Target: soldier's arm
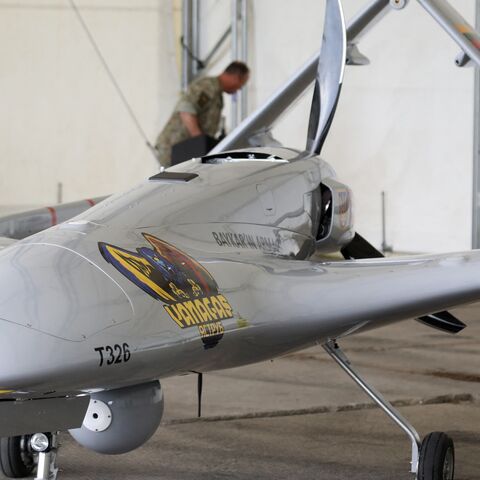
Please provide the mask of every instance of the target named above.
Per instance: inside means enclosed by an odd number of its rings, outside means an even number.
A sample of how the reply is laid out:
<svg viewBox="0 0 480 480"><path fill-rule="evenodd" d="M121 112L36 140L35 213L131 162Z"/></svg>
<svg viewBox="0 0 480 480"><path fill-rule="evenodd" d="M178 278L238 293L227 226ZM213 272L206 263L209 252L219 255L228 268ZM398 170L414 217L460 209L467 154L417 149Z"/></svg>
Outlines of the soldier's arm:
<svg viewBox="0 0 480 480"><path fill-rule="evenodd" d="M176 107L176 110L179 114L182 122L185 126L191 136L197 136L203 134L203 132L198 121L198 114L208 105L211 100L211 96L209 94L209 83L208 79L202 79L202 80L194 82L188 87L187 91L183 93Z"/></svg>
<svg viewBox="0 0 480 480"><path fill-rule="evenodd" d="M197 115L187 112L180 111L179 114L182 122L185 126L189 133L192 137L200 135L203 133L198 124L198 119Z"/></svg>

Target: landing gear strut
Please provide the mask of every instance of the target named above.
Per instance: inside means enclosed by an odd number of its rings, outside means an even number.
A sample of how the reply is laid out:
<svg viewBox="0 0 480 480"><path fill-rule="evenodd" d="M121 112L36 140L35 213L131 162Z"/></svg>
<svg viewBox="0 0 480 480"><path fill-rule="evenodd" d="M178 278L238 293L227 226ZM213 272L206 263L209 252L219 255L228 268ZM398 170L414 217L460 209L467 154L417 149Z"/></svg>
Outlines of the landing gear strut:
<svg viewBox="0 0 480 480"><path fill-rule="evenodd" d="M58 446L56 433L38 433L38 434L7 437L0 438L0 467L6 477L11 478L22 478L30 476L36 468L37 473L34 480L55 480L57 476L56 457Z"/></svg>
<svg viewBox="0 0 480 480"><path fill-rule="evenodd" d="M353 368L349 360L336 342L330 341L322 346L326 351L336 362L375 403L406 433L410 440L412 448L411 465L411 473L415 474L417 480L454 480L454 447L452 439L442 432L435 432L428 434L422 443L416 429L375 389L366 383Z"/></svg>

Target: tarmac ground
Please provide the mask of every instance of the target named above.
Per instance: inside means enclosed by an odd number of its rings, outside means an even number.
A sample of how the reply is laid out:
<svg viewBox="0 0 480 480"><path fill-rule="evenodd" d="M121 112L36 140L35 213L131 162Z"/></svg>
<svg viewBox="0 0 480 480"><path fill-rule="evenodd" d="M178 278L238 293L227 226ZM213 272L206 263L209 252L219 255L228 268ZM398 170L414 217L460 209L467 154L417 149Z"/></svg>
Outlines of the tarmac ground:
<svg viewBox="0 0 480 480"><path fill-rule="evenodd" d="M196 375L164 380L165 412L162 424L150 441L133 452L118 456L105 456L93 453L77 445L68 434L62 434L58 460L61 480L114 479L243 479L294 479L405 480L414 478L409 472L410 442L404 433L371 402L328 356L320 346L269 362L204 375L203 418L197 419ZM474 305L452 312L470 326L458 335L446 335L412 320L344 339L341 345L358 371L405 415L417 429L422 437L431 431L445 431L454 438L456 451L456 480L480 480L480 306Z"/></svg>

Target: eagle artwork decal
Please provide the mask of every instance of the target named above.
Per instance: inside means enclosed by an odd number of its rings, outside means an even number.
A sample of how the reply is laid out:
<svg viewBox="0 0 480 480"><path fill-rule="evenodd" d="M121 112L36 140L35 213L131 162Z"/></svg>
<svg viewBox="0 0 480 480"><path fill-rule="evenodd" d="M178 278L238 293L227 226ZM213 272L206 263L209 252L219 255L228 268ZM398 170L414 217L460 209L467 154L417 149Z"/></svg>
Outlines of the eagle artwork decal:
<svg viewBox="0 0 480 480"><path fill-rule="evenodd" d="M141 246L134 252L103 242L98 243L99 249L103 257L121 273L150 296L164 303L164 309L180 329L197 327L206 350L218 344L224 334L223 320L234 317L232 308L225 297L218 293L218 285L209 272L195 260L174 246L147 233L141 233L150 246Z"/></svg>

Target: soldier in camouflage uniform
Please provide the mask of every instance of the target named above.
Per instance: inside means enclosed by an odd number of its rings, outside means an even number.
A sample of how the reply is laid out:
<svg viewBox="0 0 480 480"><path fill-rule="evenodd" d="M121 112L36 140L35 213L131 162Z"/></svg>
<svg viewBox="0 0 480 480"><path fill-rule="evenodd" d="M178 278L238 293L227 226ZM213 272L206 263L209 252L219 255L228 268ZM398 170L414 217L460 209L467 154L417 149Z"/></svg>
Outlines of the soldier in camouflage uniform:
<svg viewBox="0 0 480 480"><path fill-rule="evenodd" d="M219 77L207 77L196 80L190 84L186 92L183 92L169 120L157 138L156 147L158 160L163 167L168 167L171 163L171 149L173 145L194 136L205 134L213 137L219 129L223 104L223 92L233 94L247 82L249 75L249 68L243 62L232 62Z"/></svg>

